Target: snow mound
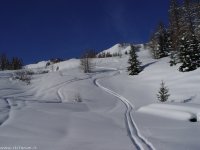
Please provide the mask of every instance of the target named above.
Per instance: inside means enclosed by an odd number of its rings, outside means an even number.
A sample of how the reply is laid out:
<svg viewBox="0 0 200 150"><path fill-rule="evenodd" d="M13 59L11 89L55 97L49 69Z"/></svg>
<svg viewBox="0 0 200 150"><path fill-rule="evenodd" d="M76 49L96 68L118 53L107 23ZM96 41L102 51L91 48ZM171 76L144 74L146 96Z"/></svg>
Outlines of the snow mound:
<svg viewBox="0 0 200 150"><path fill-rule="evenodd" d="M49 61L43 61L36 63L38 64L33 64L27 65L26 64L25 69L32 69L34 70L37 69L35 70L40 69L45 69L43 68L49 69L55 71L56 71L57 66L60 69L58 70L70 69L77 68L80 64L80 60L76 59L71 59L69 60L68 60L57 63L52 64L47 67L48 66L46 66Z"/></svg>
<svg viewBox="0 0 200 150"><path fill-rule="evenodd" d="M80 66L80 60L78 59L72 59L65 61L64 61L56 64L54 65L59 67L59 70L70 69L76 68Z"/></svg>
<svg viewBox="0 0 200 150"><path fill-rule="evenodd" d="M186 121L195 119L196 121L200 121L200 106L191 104L189 106L188 104L186 105L182 104L182 106L180 103L176 105L176 103L174 104L152 104L147 106L141 107L142 108L138 109L138 112L154 115L162 117L167 118L173 119Z"/></svg>
<svg viewBox="0 0 200 150"><path fill-rule="evenodd" d="M30 64L25 66L26 69L32 69L41 68L45 67L48 61L43 61L39 62L35 64Z"/></svg>

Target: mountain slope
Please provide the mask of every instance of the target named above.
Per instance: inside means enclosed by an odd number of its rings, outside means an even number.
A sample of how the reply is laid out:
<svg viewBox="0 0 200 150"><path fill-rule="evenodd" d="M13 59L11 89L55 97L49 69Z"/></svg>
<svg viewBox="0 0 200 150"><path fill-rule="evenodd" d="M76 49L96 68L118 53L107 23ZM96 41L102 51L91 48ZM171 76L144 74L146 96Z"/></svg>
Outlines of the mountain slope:
<svg viewBox="0 0 200 150"><path fill-rule="evenodd" d="M28 69L34 69L34 71L46 69L53 70L45 74L36 74L32 76L31 85L27 85L20 81L11 79L13 72L7 71L0 72L0 108L1 112L0 117L0 143L6 146L18 146L20 145L45 150L74 150L100 150L104 149L115 150L150 149L175 150L199 149L200 145L198 140L200 136L200 129L197 123L189 122L200 113L199 90L199 77L200 69L192 72L185 73L181 73L177 70L179 66L169 67L169 58L165 58L158 60L152 59L148 50L141 45L137 53L144 69L138 76L129 76L126 70L127 65L128 56L124 55L120 58L118 57L93 59L95 67L92 73L88 74L84 74L80 69L78 59L73 59L50 65L47 69L45 63L39 63L40 65L29 65ZM168 102L162 104L158 103L156 95L160 86L161 80L164 80L169 89L171 95ZM119 50L119 44L108 50L114 53ZM76 102L78 96L82 102ZM120 50L124 51L127 47ZM60 70L56 70L57 66Z"/></svg>

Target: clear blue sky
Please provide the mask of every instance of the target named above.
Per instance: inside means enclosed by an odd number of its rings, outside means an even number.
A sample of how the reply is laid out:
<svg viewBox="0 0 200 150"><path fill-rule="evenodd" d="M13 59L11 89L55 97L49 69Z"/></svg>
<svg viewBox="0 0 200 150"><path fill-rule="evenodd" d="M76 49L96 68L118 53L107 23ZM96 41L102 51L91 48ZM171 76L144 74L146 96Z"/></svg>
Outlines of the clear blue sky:
<svg viewBox="0 0 200 150"><path fill-rule="evenodd" d="M83 50L92 48L100 51L120 42L142 43L148 41L150 35L153 31L155 27L160 20L167 23L169 3L169 0L0 0L0 52L4 52L10 56L18 56L22 58L26 64L49 59L55 57L68 58L75 57L79 57Z"/></svg>

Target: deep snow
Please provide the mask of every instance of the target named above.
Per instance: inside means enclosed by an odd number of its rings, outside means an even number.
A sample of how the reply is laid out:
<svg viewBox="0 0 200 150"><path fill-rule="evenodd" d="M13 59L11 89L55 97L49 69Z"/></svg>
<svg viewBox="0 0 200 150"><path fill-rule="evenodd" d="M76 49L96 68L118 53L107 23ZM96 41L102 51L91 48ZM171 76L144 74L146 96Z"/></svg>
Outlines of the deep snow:
<svg viewBox="0 0 200 150"><path fill-rule="evenodd" d="M147 49L140 44L141 48L138 54L143 66L143 71L137 76L130 77L126 71L128 56L124 55L121 57L94 59L95 68L91 74L83 74L79 66L79 60L73 59L50 66L46 69L46 61L26 66L27 69L40 70L51 70L46 74L39 74L33 75L30 85L11 79L13 71L6 71L0 72L0 147L22 146L33 147L40 150L129 150L137 149L164 150L183 150L194 149L198 150L200 146L199 140L200 134L199 122L190 122L190 119L195 117L199 120L200 105L199 98L200 69L187 73L182 73L178 72L178 66L174 67L169 66L169 58L164 58L160 60L156 60L152 59ZM168 102L160 104L157 100L156 95L160 86L161 80L164 80L170 91L171 95ZM106 50L112 53L123 51L128 51L129 47L123 49L116 44L113 48ZM75 102L77 96L81 97L82 102ZM59 71L55 71L57 67L59 67Z"/></svg>

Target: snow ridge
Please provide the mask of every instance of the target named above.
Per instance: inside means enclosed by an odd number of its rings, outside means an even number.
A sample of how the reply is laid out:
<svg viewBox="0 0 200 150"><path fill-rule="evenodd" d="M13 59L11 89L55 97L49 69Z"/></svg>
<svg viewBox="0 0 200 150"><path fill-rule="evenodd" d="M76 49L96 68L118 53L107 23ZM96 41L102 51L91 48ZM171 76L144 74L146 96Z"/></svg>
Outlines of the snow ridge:
<svg viewBox="0 0 200 150"><path fill-rule="evenodd" d="M102 78L98 78L94 80L95 85L103 90L108 93L116 97L122 101L126 107L127 108L125 114L125 118L127 126L127 131L128 129L129 136L133 144L136 146L137 150L155 150L155 149L151 143L145 138L142 136L131 114L131 113L134 109L134 107L130 102L130 101L126 99L126 98L111 90L103 86L99 83L99 80ZM114 75L120 74L120 71L118 69L112 68L107 68L105 69L110 69L114 71L117 71L117 74Z"/></svg>

